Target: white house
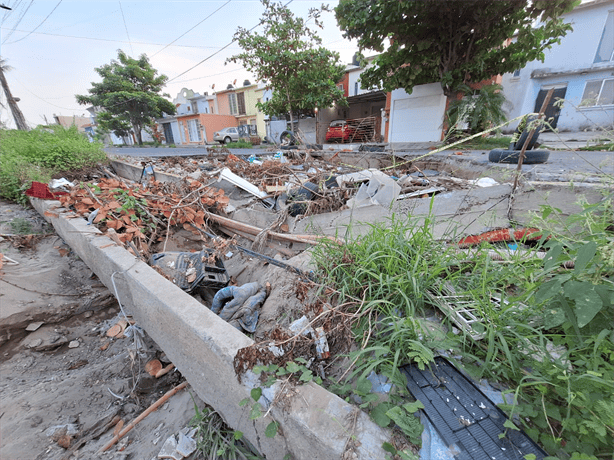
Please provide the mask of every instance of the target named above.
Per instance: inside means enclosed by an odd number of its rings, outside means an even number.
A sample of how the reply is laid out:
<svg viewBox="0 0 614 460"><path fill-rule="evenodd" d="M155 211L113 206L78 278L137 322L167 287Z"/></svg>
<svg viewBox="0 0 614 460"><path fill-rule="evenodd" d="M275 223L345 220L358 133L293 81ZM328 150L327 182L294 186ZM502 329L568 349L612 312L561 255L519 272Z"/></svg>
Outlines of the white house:
<svg viewBox="0 0 614 460"><path fill-rule="evenodd" d="M566 22L572 24L574 30L562 38L560 45L555 45L545 52L545 62L533 61L512 74L505 74L502 81L503 91L510 104L509 118L514 118L526 113L539 111L548 89L555 88L553 99L560 98L565 99L562 109L555 106L553 100L546 113L547 117L553 117L553 126L562 131L574 131L612 126L614 122L614 2L610 0L593 0L582 4L564 16ZM515 129L515 125L510 125L510 129Z"/></svg>

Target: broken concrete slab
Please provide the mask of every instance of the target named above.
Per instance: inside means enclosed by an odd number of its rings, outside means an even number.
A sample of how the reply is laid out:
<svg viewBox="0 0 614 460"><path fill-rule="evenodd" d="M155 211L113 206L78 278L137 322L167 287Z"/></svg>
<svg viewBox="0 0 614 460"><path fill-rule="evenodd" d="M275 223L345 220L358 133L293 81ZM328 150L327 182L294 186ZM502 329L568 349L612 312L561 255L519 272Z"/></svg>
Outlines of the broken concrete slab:
<svg viewBox="0 0 614 460"><path fill-rule="evenodd" d="M249 407L239 407L239 401L250 397L251 387L245 382L239 383L234 372L233 361L237 351L241 348L251 345L253 341L223 321L197 301L157 273L154 269L114 243L86 221L58 208L59 202L32 199L33 206L52 223L58 233L116 296L124 309L131 314L164 351L204 401L216 409L230 426L243 432L247 439L269 458L282 458L289 453L296 459L341 459L349 438L361 439L356 449L356 459L385 458L381 445L390 438L389 432L379 427L370 420L368 415L312 382L296 389L296 395L280 407L274 404L270 412L280 425L282 433L271 439L264 435L266 427L272 420L270 416L253 421L249 420ZM273 392L282 390L276 387Z"/></svg>
<svg viewBox="0 0 614 460"><path fill-rule="evenodd" d="M343 238L350 229L353 235L358 235L370 230L369 223L384 222L394 215L398 218L409 219L416 219L416 224L421 225L429 214L434 218L433 236L439 238L454 235L477 233L486 228L510 226L506 216L511 188L510 183L486 188L476 187L471 189L442 193L433 197L402 200L395 202L390 209L379 206L371 206L354 209L349 209L307 217L296 223L291 231L295 232L334 235Z"/></svg>

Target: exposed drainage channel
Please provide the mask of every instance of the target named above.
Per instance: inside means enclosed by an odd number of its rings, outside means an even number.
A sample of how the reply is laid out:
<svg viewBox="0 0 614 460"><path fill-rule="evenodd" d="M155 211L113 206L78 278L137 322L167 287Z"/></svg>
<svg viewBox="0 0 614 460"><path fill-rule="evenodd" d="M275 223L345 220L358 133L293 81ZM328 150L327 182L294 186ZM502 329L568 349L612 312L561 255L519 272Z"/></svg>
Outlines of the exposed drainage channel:
<svg viewBox="0 0 614 460"><path fill-rule="evenodd" d="M116 292L119 301L156 342L186 378L201 399L216 409L230 426L242 432L250 442L269 458L280 459L289 453L296 459L333 459L342 457L350 439L358 439L360 443L350 443L359 459L386 458L381 445L390 439L390 432L375 425L365 413L314 383L297 387L294 396L282 405L274 404L270 409L270 416L253 421L249 419L249 405L240 408L239 401L250 397L250 389L259 385L256 376L249 371L239 384L234 371L233 360L238 350L253 344L252 340L228 324L174 284L160 275L152 268L115 243L84 220L58 207L58 202L32 199L33 206L55 227L56 231L93 271L111 292ZM486 220L478 221L471 216L472 212L483 217L493 226L507 227L510 223L505 216L511 187L508 183L489 188L459 191L440 196L431 209L431 198L400 201L391 210L376 206L312 216L291 224L291 231L336 234L341 227L353 224L356 231L362 217L365 222L388 219L393 213L420 216L432 212L442 221L441 230L433 232L440 237L447 233L451 222L461 225L468 218L463 234L485 227ZM531 183L515 203L513 211L516 217L525 217L529 211L538 210L548 192L556 190L565 205L572 205L579 191L564 184ZM437 158L420 163L419 168L440 170L465 179L473 179L486 175L499 179L500 170L471 162ZM144 169L119 161L113 161L112 165L118 175L134 181L141 181ZM264 391L260 402L266 409L281 390L277 384ZM279 434L272 439L265 436L265 428L274 418L280 425ZM180 182L183 177L156 171L155 178L162 182ZM584 192L590 192L591 201L597 201L600 185L587 183ZM448 215L451 208L455 215Z"/></svg>
<svg viewBox="0 0 614 460"><path fill-rule="evenodd" d="M100 279L110 291L115 293L122 305L168 356L184 376L201 399L213 407L221 414L228 425L241 432L263 454L272 459L282 459L288 453L297 459L330 459L341 458L350 439L358 439L360 443L352 443L358 459L386 458L381 445L390 439L390 432L377 426L364 412L312 382L296 388L295 394L282 405L272 404L269 416L250 421L248 406L240 407L238 402L250 396L250 390L258 383L256 375L250 372L238 383L233 366L233 360L238 350L253 344L252 340L204 307L196 300L159 274L154 269L118 245L82 218L75 218L73 213L59 207L59 202L31 199L34 208L48 220L63 239ZM260 401L265 407L282 389L276 384L265 391ZM274 438L265 437L265 428L274 419L279 423L281 430Z"/></svg>

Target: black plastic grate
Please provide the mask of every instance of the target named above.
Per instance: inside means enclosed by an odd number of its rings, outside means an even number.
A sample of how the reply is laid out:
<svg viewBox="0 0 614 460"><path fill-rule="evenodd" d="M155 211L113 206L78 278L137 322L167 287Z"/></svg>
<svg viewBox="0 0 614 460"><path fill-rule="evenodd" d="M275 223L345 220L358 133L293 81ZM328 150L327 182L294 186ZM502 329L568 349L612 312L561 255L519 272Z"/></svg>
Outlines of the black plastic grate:
<svg viewBox="0 0 614 460"><path fill-rule="evenodd" d="M416 365L408 365L400 368L407 377L408 383L407 387L414 397L425 405L424 412L445 443L449 446L456 445L455 460L522 460L526 454L534 454L537 460L542 459L548 455L530 438L522 431L508 430L503 426L507 418L504 412L500 409L470 380L444 358L438 356L430 369L420 370ZM505 432L506 436L500 439L499 435Z"/></svg>

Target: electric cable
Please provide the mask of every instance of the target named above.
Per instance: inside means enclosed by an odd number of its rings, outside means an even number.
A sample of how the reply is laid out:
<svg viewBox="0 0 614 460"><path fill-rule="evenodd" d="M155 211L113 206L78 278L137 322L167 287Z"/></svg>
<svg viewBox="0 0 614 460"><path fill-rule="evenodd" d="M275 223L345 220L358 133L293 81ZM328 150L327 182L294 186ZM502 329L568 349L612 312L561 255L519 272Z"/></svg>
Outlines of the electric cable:
<svg viewBox="0 0 614 460"><path fill-rule="evenodd" d="M227 48L237 40L234 39L225 46L220 49L199 62L185 71L174 77L168 80L167 83L169 83L175 80L181 76L187 73L218 54L222 51ZM247 31L250 32L262 24L261 20L259 23ZM287 7L294 0L289 0L283 7Z"/></svg>
<svg viewBox="0 0 614 460"><path fill-rule="evenodd" d="M49 36L70 38L88 40L109 42L124 43L130 43L126 40L123 40L91 37L69 35L63 34L58 34L47 32L33 32L33 34L38 35L45 35ZM194 48L213 49L219 49L220 47L201 45L171 45L177 47ZM160 43L156 43L144 42L132 41L133 44L141 45L164 46L164 44ZM16 32L28 32L24 30L15 29ZM4 30L8 30L8 28L0 28L0 29ZM8 45L15 42L11 42L6 44Z"/></svg>
<svg viewBox="0 0 614 460"><path fill-rule="evenodd" d="M25 10L18 19L13 27L13 28L7 35L2 43L3 44L5 44L7 40L11 37L17 27L22 20L25 15L34 2L34 0L31 0Z"/></svg>
<svg viewBox="0 0 614 460"><path fill-rule="evenodd" d="M228 4L232 0L228 0L227 2L222 5L194 26L171 42L155 53L151 56L149 57L152 58L177 41L183 37L213 15Z"/></svg>
<svg viewBox="0 0 614 460"><path fill-rule="evenodd" d="M59 6L62 2L64 0L59 0L59 1L50 13L44 18L42 22L31 31L25 36L19 39L12 42L9 43L11 44L16 43L21 41L28 37L46 22L46 21L51 15Z"/></svg>
<svg viewBox="0 0 614 460"><path fill-rule="evenodd" d="M129 34L125 18L123 11L122 4L121 6L121 1L118 1L119 4L122 17L126 32L130 46L132 54L134 57L134 52Z"/></svg>

